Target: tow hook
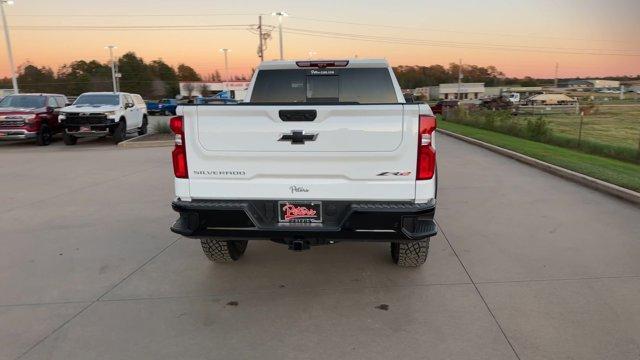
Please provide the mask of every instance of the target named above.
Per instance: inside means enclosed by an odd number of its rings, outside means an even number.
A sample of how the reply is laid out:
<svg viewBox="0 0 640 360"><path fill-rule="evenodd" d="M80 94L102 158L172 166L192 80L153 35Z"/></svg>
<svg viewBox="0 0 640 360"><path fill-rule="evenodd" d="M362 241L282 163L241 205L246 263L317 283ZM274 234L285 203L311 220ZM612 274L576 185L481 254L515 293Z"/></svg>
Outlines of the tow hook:
<svg viewBox="0 0 640 360"><path fill-rule="evenodd" d="M310 246L309 242L302 240L297 239L299 240L294 240L290 242L289 241L288 248L289 250L298 251L309 250Z"/></svg>

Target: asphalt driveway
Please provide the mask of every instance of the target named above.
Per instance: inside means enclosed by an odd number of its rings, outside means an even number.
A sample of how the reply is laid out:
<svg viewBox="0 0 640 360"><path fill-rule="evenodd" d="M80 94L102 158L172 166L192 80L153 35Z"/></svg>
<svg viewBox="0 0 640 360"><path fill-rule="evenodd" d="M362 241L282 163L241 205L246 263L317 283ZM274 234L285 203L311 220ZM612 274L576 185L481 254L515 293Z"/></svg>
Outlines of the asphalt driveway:
<svg viewBox="0 0 640 360"><path fill-rule="evenodd" d="M445 359L640 359L640 209L631 205L457 140L439 135L439 235L432 239L430 256L424 268L402 269L391 264L387 245L341 243L294 254L278 243L251 242L244 258L236 264L211 264L202 254L197 241L181 239L167 229L175 217L169 205L172 198L172 173L168 148L121 150L107 140L89 140L67 148L59 141L45 148L24 144L0 144L0 359Z"/></svg>

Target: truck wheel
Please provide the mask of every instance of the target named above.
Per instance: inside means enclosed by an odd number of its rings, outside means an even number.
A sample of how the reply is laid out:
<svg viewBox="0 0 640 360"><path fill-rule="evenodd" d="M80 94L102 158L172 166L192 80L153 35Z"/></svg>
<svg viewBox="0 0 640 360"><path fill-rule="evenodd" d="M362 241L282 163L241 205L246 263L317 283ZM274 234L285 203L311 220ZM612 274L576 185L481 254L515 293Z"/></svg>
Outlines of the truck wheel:
<svg viewBox="0 0 640 360"><path fill-rule="evenodd" d="M65 144L66 145L75 145L77 142L78 138L66 132L65 132L63 136L63 140Z"/></svg>
<svg viewBox="0 0 640 360"><path fill-rule="evenodd" d="M138 135L141 136L147 134L148 130L148 120L145 116L143 119L142 125L138 130Z"/></svg>
<svg viewBox="0 0 640 360"><path fill-rule="evenodd" d="M113 137L115 144L117 144L125 140L126 136L126 121L124 120L120 120L115 128L113 133Z"/></svg>
<svg viewBox="0 0 640 360"><path fill-rule="evenodd" d="M238 260L244 253L247 247L248 240L234 240L236 241L228 240L218 240L210 238L206 238L201 240L201 244L203 251L209 260L218 263L232 262Z"/></svg>
<svg viewBox="0 0 640 360"><path fill-rule="evenodd" d="M407 267L417 267L425 263L428 254L430 238L426 238L428 239L403 243L391 243L391 255L394 263L400 266Z"/></svg>
<svg viewBox="0 0 640 360"><path fill-rule="evenodd" d="M52 140L52 135L51 131L48 126L43 124L37 134L36 139L36 144L39 146L46 146L50 144Z"/></svg>

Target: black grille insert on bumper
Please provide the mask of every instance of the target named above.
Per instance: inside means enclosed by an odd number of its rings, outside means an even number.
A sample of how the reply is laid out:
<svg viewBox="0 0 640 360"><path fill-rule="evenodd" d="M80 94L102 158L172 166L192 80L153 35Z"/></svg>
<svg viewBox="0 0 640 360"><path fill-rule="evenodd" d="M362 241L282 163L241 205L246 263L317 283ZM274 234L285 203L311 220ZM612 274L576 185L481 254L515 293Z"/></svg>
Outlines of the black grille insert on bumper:
<svg viewBox="0 0 640 360"><path fill-rule="evenodd" d="M115 123L113 119L108 119L106 115L102 113L90 113L86 115L74 114L66 114L64 119L60 122L65 126L76 126L99 125L106 125Z"/></svg>

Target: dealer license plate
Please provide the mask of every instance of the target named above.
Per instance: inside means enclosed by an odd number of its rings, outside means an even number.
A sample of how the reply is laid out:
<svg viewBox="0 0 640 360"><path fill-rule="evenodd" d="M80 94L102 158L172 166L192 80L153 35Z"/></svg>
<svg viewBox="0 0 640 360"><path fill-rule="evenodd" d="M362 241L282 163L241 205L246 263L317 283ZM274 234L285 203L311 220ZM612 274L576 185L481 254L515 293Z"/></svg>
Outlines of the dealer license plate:
<svg viewBox="0 0 640 360"><path fill-rule="evenodd" d="M322 206L321 202L290 201L278 201L279 221L282 223L322 223Z"/></svg>

